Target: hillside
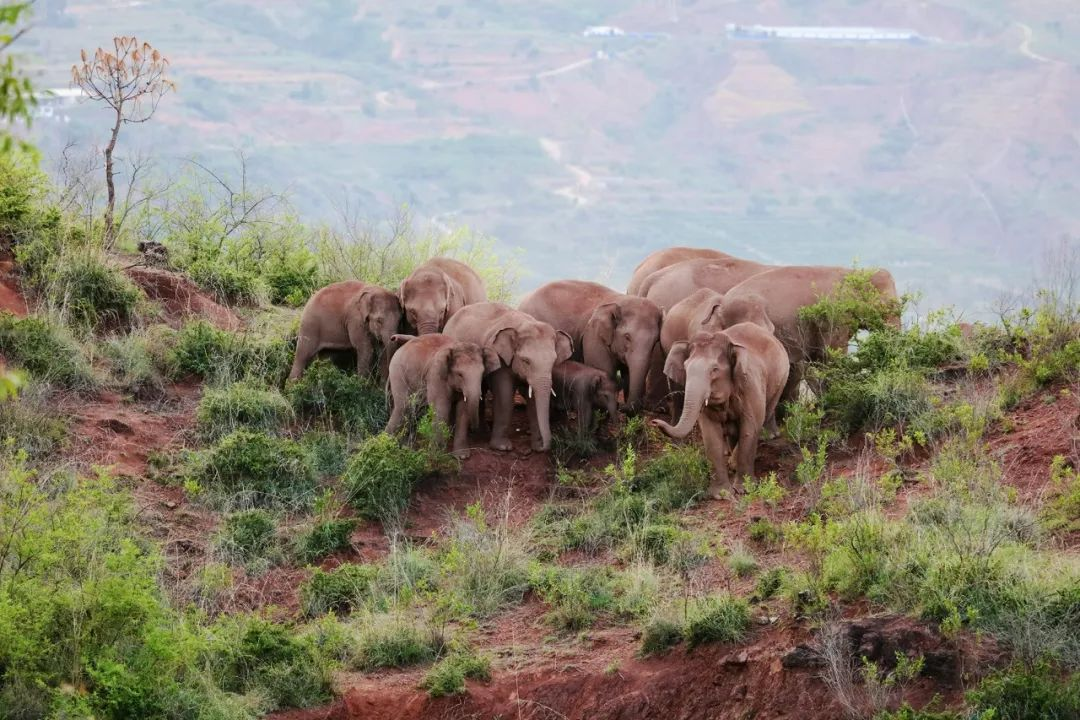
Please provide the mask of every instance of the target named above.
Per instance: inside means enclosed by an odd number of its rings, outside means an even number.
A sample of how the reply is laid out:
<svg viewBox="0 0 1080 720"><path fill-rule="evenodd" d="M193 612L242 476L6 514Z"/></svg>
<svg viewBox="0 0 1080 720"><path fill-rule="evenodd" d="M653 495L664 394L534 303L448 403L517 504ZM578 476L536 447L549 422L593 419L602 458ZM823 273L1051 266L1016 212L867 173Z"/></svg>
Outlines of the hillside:
<svg viewBox="0 0 1080 720"><path fill-rule="evenodd" d="M608 418L598 433L581 436L559 423L551 453L531 452L523 397L515 400L512 451L489 451L485 428L472 435L467 459L452 458L424 419L398 438L381 433L389 413L382 385L356 373L352 353L329 354L288 383L301 304L346 267L365 280L391 288L434 251L451 253L475 265L499 299L513 295L512 268L464 241L438 246L406 227L388 244L337 237L311 247L316 229L261 216L235 236L223 231L212 197L181 215L163 251L140 253L104 249L100 229L56 205L51 182L31 166L7 159L0 166L3 247L0 340L5 395L0 403L0 611L0 717L192 718L745 718L924 720L1071 718L1080 713L1080 306L1075 294L1080 258L1065 242L1042 276L1044 292L991 325L960 325L945 313L898 330L860 292L859 272L810 309L842 323L866 323L855 352L813 364L807 393L785 408L782 433L760 444L755 477L719 501L706 498L710 467L696 432L683 442L666 441L642 416Z"/></svg>
<svg viewBox="0 0 1080 720"><path fill-rule="evenodd" d="M168 54L180 86L150 125L132 129L121 150L134 157L137 147L158 159L161 174L182 174L188 157L236 173L235 150L245 151L253 181L288 193L308 218L393 217L403 202L436 228L464 226L497 238L505 256L520 247L531 260L522 290L567 273L556 259L573 250L576 274L621 286L639 256L668 244L710 245L771 262L884 264L892 268L904 289L923 291L930 307L953 303L980 318L999 292L1028 284L1045 242L1080 234L1075 202L1080 164L1077 58L1080 11L1062 0L888 2L724 2L601 0L579 3L466 3L256 2L53 0L44 5L45 22L24 41L40 63L40 86L64 88L77 53L123 31L150 39ZM916 45L731 40L724 27L729 24L861 25L910 28L933 40ZM35 125L36 136L54 159L69 138L86 147L104 142L105 123L87 106L64 107ZM621 37L583 37L588 25L612 25L628 31Z"/></svg>

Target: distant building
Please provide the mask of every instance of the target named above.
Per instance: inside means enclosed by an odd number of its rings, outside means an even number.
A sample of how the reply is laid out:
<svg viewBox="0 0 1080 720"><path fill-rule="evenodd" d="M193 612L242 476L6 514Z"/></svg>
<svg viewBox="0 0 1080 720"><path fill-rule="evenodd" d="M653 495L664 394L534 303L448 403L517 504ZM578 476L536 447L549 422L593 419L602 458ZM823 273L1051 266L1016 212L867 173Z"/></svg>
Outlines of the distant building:
<svg viewBox="0 0 1080 720"><path fill-rule="evenodd" d="M622 36L626 34L621 28L610 26L589 26L583 31L583 36L588 37L605 37Z"/></svg>
<svg viewBox="0 0 1080 720"><path fill-rule="evenodd" d="M728 23L726 27L728 37L736 39L759 40L808 40L850 42L922 42L927 39L914 30L908 29L864 27L771 26L755 25L749 26Z"/></svg>

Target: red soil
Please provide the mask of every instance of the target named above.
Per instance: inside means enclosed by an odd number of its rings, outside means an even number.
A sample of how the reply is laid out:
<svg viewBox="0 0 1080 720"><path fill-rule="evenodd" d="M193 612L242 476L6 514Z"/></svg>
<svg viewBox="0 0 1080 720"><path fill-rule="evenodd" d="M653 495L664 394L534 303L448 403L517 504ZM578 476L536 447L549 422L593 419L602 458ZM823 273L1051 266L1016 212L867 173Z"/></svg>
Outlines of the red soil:
<svg viewBox="0 0 1080 720"><path fill-rule="evenodd" d="M229 309L212 300L185 276L157 268L138 266L125 269L126 274L143 289L148 298L161 302L165 315L165 321L174 326L178 326L186 319L192 317L201 317L224 330L238 330L242 325L240 319Z"/></svg>
<svg viewBox="0 0 1080 720"><path fill-rule="evenodd" d="M1018 490L1021 500L1029 502L1038 500L1045 492L1050 479L1050 467L1054 457L1060 455L1071 461L1074 467L1080 466L1080 398L1076 389L1053 388L1027 399L1008 415L1008 421L989 438L990 447L1001 459L1005 482Z"/></svg>

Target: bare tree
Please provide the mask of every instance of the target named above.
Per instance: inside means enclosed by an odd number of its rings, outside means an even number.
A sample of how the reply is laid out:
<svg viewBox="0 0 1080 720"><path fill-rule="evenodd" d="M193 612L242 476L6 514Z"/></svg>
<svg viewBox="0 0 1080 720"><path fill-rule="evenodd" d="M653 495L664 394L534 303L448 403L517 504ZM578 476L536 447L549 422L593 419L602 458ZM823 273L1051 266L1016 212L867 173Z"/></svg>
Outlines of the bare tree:
<svg viewBox="0 0 1080 720"><path fill-rule="evenodd" d="M104 221L106 247L111 247L115 240L114 216L116 197L113 155L121 126L127 123L141 123L151 119L163 95L175 88L175 84L166 77L169 61L147 42L140 44L134 36L121 36L113 38L114 52L109 52L99 47L91 58L84 49L81 54L81 63L72 67L72 86L78 86L92 99L102 102L116 114L109 142L104 151L107 198Z"/></svg>

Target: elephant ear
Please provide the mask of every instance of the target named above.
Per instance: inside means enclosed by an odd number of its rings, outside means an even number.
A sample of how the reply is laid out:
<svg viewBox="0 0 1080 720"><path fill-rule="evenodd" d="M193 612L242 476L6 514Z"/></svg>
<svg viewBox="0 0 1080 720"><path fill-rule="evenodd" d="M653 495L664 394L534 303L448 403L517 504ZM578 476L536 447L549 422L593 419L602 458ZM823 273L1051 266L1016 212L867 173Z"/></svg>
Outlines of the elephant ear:
<svg viewBox="0 0 1080 720"><path fill-rule="evenodd" d="M591 333L595 335L604 347L609 347L613 341L615 330L620 318L620 310L617 303L605 303L595 309L586 326L586 333Z"/></svg>
<svg viewBox="0 0 1080 720"><path fill-rule="evenodd" d="M690 344L686 341L679 341L672 345L665 362L664 373L670 380L681 385L685 385L686 379L685 363L690 351Z"/></svg>
<svg viewBox="0 0 1080 720"><path fill-rule="evenodd" d="M516 352L517 338L517 331L512 327L505 327L495 332L489 345L494 351L503 363L510 365Z"/></svg>
<svg viewBox="0 0 1080 720"><path fill-rule="evenodd" d="M573 341L569 334L560 330L556 332L555 339L556 359L556 363L560 363L565 362L570 359L573 353Z"/></svg>
<svg viewBox="0 0 1080 720"><path fill-rule="evenodd" d="M723 329L722 313L723 307L722 302L717 301L712 303L701 323L700 328L701 331L718 331Z"/></svg>
<svg viewBox="0 0 1080 720"><path fill-rule="evenodd" d="M448 319L465 305L464 291L460 284L449 276L444 273L443 279L447 289L447 297L445 313L445 319Z"/></svg>
<svg viewBox="0 0 1080 720"><path fill-rule="evenodd" d="M483 351L484 372L489 373L494 372L502 367L502 362L500 357L496 351L489 347L484 347L482 353Z"/></svg>
<svg viewBox="0 0 1080 720"><path fill-rule="evenodd" d="M435 377L443 381L446 381L454 361L454 347L450 345L440 349L433 354L428 370L430 379L433 372Z"/></svg>

